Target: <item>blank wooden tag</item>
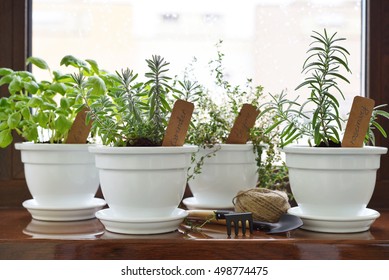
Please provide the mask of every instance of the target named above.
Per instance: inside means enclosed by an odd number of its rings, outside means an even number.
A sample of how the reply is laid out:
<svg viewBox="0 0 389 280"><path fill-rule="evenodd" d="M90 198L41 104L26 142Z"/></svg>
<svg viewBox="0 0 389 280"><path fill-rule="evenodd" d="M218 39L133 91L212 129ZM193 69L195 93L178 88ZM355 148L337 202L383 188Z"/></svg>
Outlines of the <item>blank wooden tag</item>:
<svg viewBox="0 0 389 280"><path fill-rule="evenodd" d="M364 142L365 136L368 130L371 117L375 102L374 100L367 98L356 96L353 101L352 107L350 113L349 118L347 122L345 133L342 142L342 147L362 147Z"/></svg>
<svg viewBox="0 0 389 280"><path fill-rule="evenodd" d="M68 134L67 138L66 143L71 144L76 144L80 143L85 144L87 141L88 136L90 132L92 124L91 120L87 125L86 122L86 115L88 111L88 109L87 108L83 108L77 115Z"/></svg>
<svg viewBox="0 0 389 280"><path fill-rule="evenodd" d="M259 112L256 107L250 104L243 104L243 105L239 114L235 121L233 126L227 139L226 143L231 144L245 144L249 139L249 133L251 128L254 127Z"/></svg>
<svg viewBox="0 0 389 280"><path fill-rule="evenodd" d="M163 141L162 146L180 146L184 145L192 114L194 110L194 105L193 103L181 100L177 100L174 105L171 115L164 137Z"/></svg>

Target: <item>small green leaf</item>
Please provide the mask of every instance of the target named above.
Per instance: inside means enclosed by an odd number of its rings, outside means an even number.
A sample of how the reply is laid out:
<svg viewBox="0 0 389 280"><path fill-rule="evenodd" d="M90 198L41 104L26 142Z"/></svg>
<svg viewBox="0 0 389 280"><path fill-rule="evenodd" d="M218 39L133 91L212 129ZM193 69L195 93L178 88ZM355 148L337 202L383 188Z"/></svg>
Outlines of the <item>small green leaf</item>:
<svg viewBox="0 0 389 280"><path fill-rule="evenodd" d="M383 136L383 137L387 138L387 134L383 127L378 123L374 121L373 120L372 125L373 125L378 129Z"/></svg>
<svg viewBox="0 0 389 280"><path fill-rule="evenodd" d="M89 64L94 72L94 73L99 74L100 72L98 65L96 61L91 59L86 59L86 62L89 63Z"/></svg>
<svg viewBox="0 0 389 280"><path fill-rule="evenodd" d="M35 96L31 98L28 103L27 106L34 108L38 108L39 107L43 104L43 100L39 97L37 96Z"/></svg>
<svg viewBox="0 0 389 280"><path fill-rule="evenodd" d="M328 73L328 75L331 75L339 78L343 80L348 83L350 83L348 79L341 75L337 73L331 72L332 73Z"/></svg>
<svg viewBox="0 0 389 280"><path fill-rule="evenodd" d="M23 132L22 136L28 141L32 141L36 142L38 139L39 138L38 131L37 127L35 123L29 123L29 125L26 125L23 131Z"/></svg>
<svg viewBox="0 0 389 280"><path fill-rule="evenodd" d="M106 86L103 80L99 77L95 76L90 76L92 77L89 77L86 84L88 88L92 89L91 90L90 94L93 96L100 96L104 94L106 90Z"/></svg>
<svg viewBox="0 0 389 280"><path fill-rule="evenodd" d="M21 113L24 119L30 119L31 117L31 113L29 108L28 107L24 107L23 109L22 107Z"/></svg>
<svg viewBox="0 0 389 280"><path fill-rule="evenodd" d="M5 76L3 76L0 80L0 86L11 83L13 79L13 77L9 75Z"/></svg>
<svg viewBox="0 0 389 280"><path fill-rule="evenodd" d="M79 69L82 68L89 70L89 68L86 62L75 57L71 55L66 55L68 56L63 57L60 63L61 67L63 65L68 66L70 65L74 67Z"/></svg>
<svg viewBox="0 0 389 280"><path fill-rule="evenodd" d="M389 113L385 111L381 110L375 110L376 114L376 115L384 117L388 119L389 119Z"/></svg>
<svg viewBox="0 0 389 280"><path fill-rule="evenodd" d="M26 82L24 83L24 87L28 92L32 94L36 94L36 93L39 89L39 85L34 81L29 81L31 82Z"/></svg>
<svg viewBox="0 0 389 280"><path fill-rule="evenodd" d="M63 96L60 100L60 107L63 109L67 109L71 106L68 105L70 104L68 99L64 97Z"/></svg>
<svg viewBox="0 0 389 280"><path fill-rule="evenodd" d="M47 110L52 111L56 110L57 106L57 105L54 101L53 103L51 102L43 102L42 106L40 107L44 110Z"/></svg>
<svg viewBox="0 0 389 280"><path fill-rule="evenodd" d="M11 94L14 94L22 90L22 83L20 77L15 77L10 83L8 89Z"/></svg>
<svg viewBox="0 0 389 280"><path fill-rule="evenodd" d="M6 76L11 74L15 72L11 69L7 68L0 68L0 76Z"/></svg>
<svg viewBox="0 0 389 280"><path fill-rule="evenodd" d="M39 112L36 116L35 118L39 125L40 126L43 128L47 128L49 120L49 114L47 114L43 112Z"/></svg>
<svg viewBox="0 0 389 280"><path fill-rule="evenodd" d="M9 128L11 129L15 129L19 124L21 120L21 114L18 112L16 112L10 115L9 116L7 122Z"/></svg>
<svg viewBox="0 0 389 280"><path fill-rule="evenodd" d="M3 109L7 107L8 109L9 105L8 98L4 97L3 97L1 98L0 99L0 109Z"/></svg>
<svg viewBox="0 0 389 280"><path fill-rule="evenodd" d="M2 131L6 129L8 129L8 125L6 121L2 121L1 123L0 121L0 131Z"/></svg>
<svg viewBox="0 0 389 280"><path fill-rule="evenodd" d="M67 88L65 84L63 83L54 83L50 85L49 89L53 91L62 95L64 95L66 92Z"/></svg>
<svg viewBox="0 0 389 280"><path fill-rule="evenodd" d="M66 116L60 115L55 121L55 128L59 133L63 134L67 132L71 127L72 126L72 122L65 117Z"/></svg>
<svg viewBox="0 0 389 280"><path fill-rule="evenodd" d="M10 128L6 130L0 131L0 148L5 148L11 144L13 140L13 139Z"/></svg>
<svg viewBox="0 0 389 280"><path fill-rule="evenodd" d="M27 65L31 63L32 64L36 66L41 69L49 70L50 69L48 65L45 60L42 59L37 57L29 57L28 59L27 57L26 63Z"/></svg>
<svg viewBox="0 0 389 280"><path fill-rule="evenodd" d="M277 121L270 126L266 129L265 134L269 133L270 132L282 123L284 120L280 120L278 121Z"/></svg>
<svg viewBox="0 0 389 280"><path fill-rule="evenodd" d="M4 112L0 112L0 121L6 121L8 118L8 114Z"/></svg>

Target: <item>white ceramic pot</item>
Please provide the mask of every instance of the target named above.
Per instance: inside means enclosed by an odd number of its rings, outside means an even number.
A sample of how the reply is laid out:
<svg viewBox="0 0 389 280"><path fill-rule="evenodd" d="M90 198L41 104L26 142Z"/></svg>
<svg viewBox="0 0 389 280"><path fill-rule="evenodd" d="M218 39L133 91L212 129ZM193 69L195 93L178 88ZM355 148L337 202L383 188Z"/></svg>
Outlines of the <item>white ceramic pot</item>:
<svg viewBox="0 0 389 280"><path fill-rule="evenodd" d="M98 170L95 166L94 156L89 153L87 148L92 145L82 144L46 144L24 143L16 143L15 148L21 151L21 159L24 164L24 168L25 176L28 188L36 204L42 207L51 207L58 209L62 207L66 208L70 208L82 206L90 204L96 193L99 186Z"/></svg>
<svg viewBox="0 0 389 280"><path fill-rule="evenodd" d="M296 201L298 203L299 211L304 215L320 217L355 217L359 215L364 211L372 196L375 187L376 177L376 172L380 165L380 155L387 153L387 148L381 147L345 148L321 148L302 146L287 146L283 150L286 156L286 164L289 170L289 175L291 190Z"/></svg>
<svg viewBox="0 0 389 280"><path fill-rule="evenodd" d="M112 216L117 218L132 219L138 219L163 218L170 217L179 205L182 199L186 185L187 171L190 165L191 159L191 154L197 150L197 146L165 147L118 147L96 146L89 149L95 156L96 161L96 165L99 171L102 192L107 203L112 212Z"/></svg>
<svg viewBox="0 0 389 280"><path fill-rule="evenodd" d="M252 144L221 144L220 149L216 151L215 155L209 158L205 158L204 163L201 168L201 173L195 175L194 179L189 181L189 185L197 204L199 208L211 207L220 208L233 208L233 199L239 191L255 187L258 179L256 160L256 156L254 152ZM196 156L197 160L215 149L200 149Z"/></svg>

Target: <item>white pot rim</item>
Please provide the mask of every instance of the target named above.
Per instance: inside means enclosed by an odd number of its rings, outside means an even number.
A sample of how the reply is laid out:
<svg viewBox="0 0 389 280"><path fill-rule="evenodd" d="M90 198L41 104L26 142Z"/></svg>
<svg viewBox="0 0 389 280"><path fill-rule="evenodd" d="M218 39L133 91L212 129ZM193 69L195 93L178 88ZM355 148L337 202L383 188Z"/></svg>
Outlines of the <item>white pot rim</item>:
<svg viewBox="0 0 389 280"><path fill-rule="evenodd" d="M360 154L386 154L388 149L388 148L384 147L370 146L365 146L361 148L345 147L311 147L307 145L288 145L280 150L285 153L304 154L328 154L326 155L333 154L337 155Z"/></svg>
<svg viewBox="0 0 389 280"><path fill-rule="evenodd" d="M15 149L19 150L40 151L51 151L64 150L66 151L83 150L83 151L89 147L92 147L96 145L94 144L61 144L42 143L26 142L22 142L20 143L15 143Z"/></svg>
<svg viewBox="0 0 389 280"><path fill-rule="evenodd" d="M229 151L238 151L242 150L243 151L248 150L252 150L253 148L253 144L251 143L247 143L245 144L215 144L213 148L199 148L202 150L214 150L220 147L220 150ZM266 146L262 145L260 145L264 147Z"/></svg>
<svg viewBox="0 0 389 280"><path fill-rule="evenodd" d="M152 146L130 147L115 147L100 145L96 145L88 148L90 153L101 154L173 154L192 153L197 151L198 147L193 145L175 146Z"/></svg>

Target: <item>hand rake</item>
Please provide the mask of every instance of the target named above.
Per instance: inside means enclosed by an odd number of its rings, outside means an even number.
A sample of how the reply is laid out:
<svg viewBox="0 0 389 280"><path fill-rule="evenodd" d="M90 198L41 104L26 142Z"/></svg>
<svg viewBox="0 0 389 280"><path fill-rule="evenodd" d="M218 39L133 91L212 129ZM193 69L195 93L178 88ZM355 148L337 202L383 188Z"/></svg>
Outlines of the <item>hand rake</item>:
<svg viewBox="0 0 389 280"><path fill-rule="evenodd" d="M253 221L252 214L251 212L239 213L230 211L212 210L188 210L188 219L195 219L208 220L211 222L215 222L219 224L223 224L227 226L227 235L231 237L232 226L234 226L235 235L239 235L239 228L242 227L242 234L245 235L248 227L251 234L254 230L260 230L265 232L268 234L272 234L286 232L301 227L303 224L302 220L298 217L293 215L287 214L282 214L278 222L274 223L259 221Z"/></svg>

